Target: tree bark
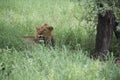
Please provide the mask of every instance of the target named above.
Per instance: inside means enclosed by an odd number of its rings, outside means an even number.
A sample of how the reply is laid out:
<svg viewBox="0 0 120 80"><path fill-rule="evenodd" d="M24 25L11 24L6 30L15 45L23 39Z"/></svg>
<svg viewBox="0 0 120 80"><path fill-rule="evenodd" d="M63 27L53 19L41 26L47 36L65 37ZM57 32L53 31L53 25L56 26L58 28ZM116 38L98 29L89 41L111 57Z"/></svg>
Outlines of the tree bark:
<svg viewBox="0 0 120 80"><path fill-rule="evenodd" d="M99 58L103 60L107 60L107 56L109 52L111 42L112 38L113 31L114 31L116 38L120 38L120 33L117 29L118 24L119 24L116 20L116 18L113 11L111 10L106 10L105 15L102 15L101 13L101 9L105 7L104 6L101 1L102 0L97 0L98 14L99 12L98 16L98 20L97 31L96 38L95 49L95 53L93 54L93 58ZM116 5L115 3L116 7L120 7L120 6L117 2ZM108 3L110 7L112 3L109 4L110 3ZM120 2L120 0L117 1Z"/></svg>
<svg viewBox="0 0 120 80"><path fill-rule="evenodd" d="M96 58L100 57L100 59L105 60L107 60L107 56L109 51L111 42L113 31L113 26L115 21L114 17L115 19L115 17L112 11L111 10L107 10L104 16L103 15L99 13L98 16L98 20L97 31L96 38L95 51L94 58Z"/></svg>

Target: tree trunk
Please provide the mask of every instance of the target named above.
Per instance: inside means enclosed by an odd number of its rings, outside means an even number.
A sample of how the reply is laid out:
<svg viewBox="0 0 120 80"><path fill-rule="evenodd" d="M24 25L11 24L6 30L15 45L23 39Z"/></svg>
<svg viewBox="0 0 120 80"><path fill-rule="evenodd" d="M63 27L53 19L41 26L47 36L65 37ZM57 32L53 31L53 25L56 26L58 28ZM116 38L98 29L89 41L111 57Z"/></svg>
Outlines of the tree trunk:
<svg viewBox="0 0 120 80"><path fill-rule="evenodd" d="M102 14L98 14L98 20L97 31L96 38L95 51L94 58L96 58L100 57L100 59L105 60L107 59L107 55L109 51L110 47L111 39L112 39L113 27L114 24L113 24L115 21L114 17L115 19L115 17L112 11L111 10L107 10L104 16Z"/></svg>

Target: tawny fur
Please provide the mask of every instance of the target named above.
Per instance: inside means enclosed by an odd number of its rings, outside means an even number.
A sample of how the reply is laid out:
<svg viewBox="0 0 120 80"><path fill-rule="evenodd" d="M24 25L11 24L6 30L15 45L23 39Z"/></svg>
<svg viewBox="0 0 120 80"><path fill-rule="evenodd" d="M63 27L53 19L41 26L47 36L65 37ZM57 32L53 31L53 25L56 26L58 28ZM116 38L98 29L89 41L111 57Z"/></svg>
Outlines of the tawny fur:
<svg viewBox="0 0 120 80"><path fill-rule="evenodd" d="M29 41L36 42L34 43L39 43L39 40L44 40L44 44L47 45L49 45L54 46L55 44L55 42L54 37L52 33L53 27L48 25L49 24L44 24L44 25L40 27L36 27L36 32L35 37L33 36L26 36L22 37L25 39L23 40Z"/></svg>

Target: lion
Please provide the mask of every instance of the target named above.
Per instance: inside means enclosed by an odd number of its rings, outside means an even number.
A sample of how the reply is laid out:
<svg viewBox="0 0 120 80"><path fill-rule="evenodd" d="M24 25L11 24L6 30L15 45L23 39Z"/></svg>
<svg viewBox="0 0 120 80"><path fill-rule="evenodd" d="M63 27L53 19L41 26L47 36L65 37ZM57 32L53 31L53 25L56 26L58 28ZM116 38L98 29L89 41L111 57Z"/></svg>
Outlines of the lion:
<svg viewBox="0 0 120 80"><path fill-rule="evenodd" d="M53 27L48 25L49 24L44 24L44 25L40 27L36 27L36 32L35 36L24 36L23 38L28 41L38 43L42 44L40 43L44 43L45 46L50 45L48 46L53 46L54 47L55 46L55 42L54 37L52 33L53 29Z"/></svg>

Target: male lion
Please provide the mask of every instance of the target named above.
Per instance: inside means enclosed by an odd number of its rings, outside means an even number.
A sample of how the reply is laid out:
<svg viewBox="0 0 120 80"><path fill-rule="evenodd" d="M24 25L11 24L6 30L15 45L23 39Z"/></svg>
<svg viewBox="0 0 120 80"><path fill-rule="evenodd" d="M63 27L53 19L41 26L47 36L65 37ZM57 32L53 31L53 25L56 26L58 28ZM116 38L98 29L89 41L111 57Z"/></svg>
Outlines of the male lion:
<svg viewBox="0 0 120 80"><path fill-rule="evenodd" d="M44 43L46 47L48 45L54 46L55 45L55 41L52 33L53 27L48 25L49 24L44 24L44 25L40 27L36 27L36 33L35 37L33 36L24 36L23 38L28 41L31 41L37 43Z"/></svg>

